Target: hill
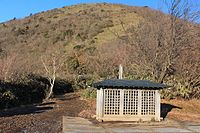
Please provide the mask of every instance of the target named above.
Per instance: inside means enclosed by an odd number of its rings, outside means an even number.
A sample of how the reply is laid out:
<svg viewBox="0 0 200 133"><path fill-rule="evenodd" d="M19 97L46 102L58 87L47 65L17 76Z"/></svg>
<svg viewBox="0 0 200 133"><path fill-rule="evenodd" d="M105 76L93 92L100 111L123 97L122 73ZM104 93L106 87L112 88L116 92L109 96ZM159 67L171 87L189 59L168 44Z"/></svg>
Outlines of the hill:
<svg viewBox="0 0 200 133"><path fill-rule="evenodd" d="M36 14L25 18L20 20L12 20L8 22L2 23L0 26L0 45L2 53L15 53L22 58L28 58L33 62L39 58L43 53L49 49L53 49L54 48L60 51L69 53L69 51L77 50L81 49L87 51L85 52L90 52L95 49L99 45L112 42L114 40L116 40L116 36L111 32L117 32L120 36L123 32L120 26L120 20L124 22L127 25L137 24L142 17L136 13L137 8L122 5L106 4L90 4L88 5L84 4L82 5L76 5L53 10Z"/></svg>
<svg viewBox="0 0 200 133"><path fill-rule="evenodd" d="M51 60L55 58L58 65L61 66L58 72L58 77L73 81L72 83L82 87L86 84L90 84L95 80L102 78L115 78L117 74L118 65L122 63L125 69L124 77L131 79L148 79L160 82L164 82L175 86L175 96L187 97L198 96L195 88L199 88L199 76L200 48L198 42L200 37L198 24L188 22L178 18L176 19L159 11L153 10L147 7L137 7L115 4L100 3L98 4L82 4L65 7L35 14L25 18L12 20L0 24L0 33L1 75L1 80L9 81L18 80L23 75L32 74L36 74L44 76L46 73L42 61L43 58L50 68L52 67ZM86 81L79 78L81 74ZM170 25L172 21L170 20L174 20L174 25ZM171 92L165 94L171 97Z"/></svg>

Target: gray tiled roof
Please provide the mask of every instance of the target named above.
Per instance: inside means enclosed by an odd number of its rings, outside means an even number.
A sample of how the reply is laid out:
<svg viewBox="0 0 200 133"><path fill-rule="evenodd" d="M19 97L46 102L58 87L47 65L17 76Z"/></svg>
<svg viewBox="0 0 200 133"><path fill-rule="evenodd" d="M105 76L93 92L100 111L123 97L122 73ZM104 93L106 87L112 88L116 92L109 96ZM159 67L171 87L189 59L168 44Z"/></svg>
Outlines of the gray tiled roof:
<svg viewBox="0 0 200 133"><path fill-rule="evenodd" d="M101 88L117 88L124 89L122 88L127 89L125 88L132 89L153 89L157 90L159 89L168 88L169 86L162 84L153 82L146 80L133 80L117 79L109 79L111 80L106 80L99 82L95 83L93 86L98 89Z"/></svg>

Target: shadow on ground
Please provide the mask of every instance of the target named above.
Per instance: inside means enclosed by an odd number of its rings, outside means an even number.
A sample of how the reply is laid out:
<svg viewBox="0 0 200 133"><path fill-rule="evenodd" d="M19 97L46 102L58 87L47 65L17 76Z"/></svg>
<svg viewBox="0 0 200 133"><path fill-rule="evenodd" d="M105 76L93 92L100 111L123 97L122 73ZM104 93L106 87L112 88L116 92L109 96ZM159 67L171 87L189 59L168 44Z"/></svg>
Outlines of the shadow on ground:
<svg viewBox="0 0 200 133"><path fill-rule="evenodd" d="M53 107L49 106L45 106L42 104L39 105L41 106L37 106L31 105L32 106L19 107L15 108L2 111L0 111L0 117L8 117L16 115L22 115L33 114L42 113L49 110L53 109ZM45 103L45 105L55 104L52 102L48 103Z"/></svg>
<svg viewBox="0 0 200 133"><path fill-rule="evenodd" d="M39 104L39 106L49 105L56 104L56 102L47 102Z"/></svg>
<svg viewBox="0 0 200 133"><path fill-rule="evenodd" d="M164 119L165 119L168 113L174 108L183 109L180 107L169 104L165 103L161 103L161 115L160 116Z"/></svg>

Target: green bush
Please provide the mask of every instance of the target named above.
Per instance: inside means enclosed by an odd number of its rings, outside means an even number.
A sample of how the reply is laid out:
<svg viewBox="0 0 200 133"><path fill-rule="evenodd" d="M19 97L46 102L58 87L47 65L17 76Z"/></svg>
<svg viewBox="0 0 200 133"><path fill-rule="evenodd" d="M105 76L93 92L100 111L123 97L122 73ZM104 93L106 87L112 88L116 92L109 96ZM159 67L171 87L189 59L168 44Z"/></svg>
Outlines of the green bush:
<svg viewBox="0 0 200 133"><path fill-rule="evenodd" d="M88 88L84 90L82 94L83 97L86 98L90 98L92 99L96 98L96 90L93 88Z"/></svg>
<svg viewBox="0 0 200 133"><path fill-rule="evenodd" d="M78 59L75 57L70 57L68 60L68 68L71 70L75 71L80 65Z"/></svg>
<svg viewBox="0 0 200 133"><path fill-rule="evenodd" d="M17 104L18 99L17 98L13 93L11 90L2 90L1 88L0 97L0 102L1 100L0 105L0 109L3 108L8 108L16 104Z"/></svg>
<svg viewBox="0 0 200 133"><path fill-rule="evenodd" d="M21 78L16 81L8 82L0 82L0 109L15 107L16 106L42 102L46 95L47 89L48 89L47 86L49 86L49 81L45 78L41 76L37 75L29 74L31 75L24 76L20 76ZM57 79L55 82L54 90L54 94L61 94L74 91L73 90L71 84L65 80L61 79Z"/></svg>

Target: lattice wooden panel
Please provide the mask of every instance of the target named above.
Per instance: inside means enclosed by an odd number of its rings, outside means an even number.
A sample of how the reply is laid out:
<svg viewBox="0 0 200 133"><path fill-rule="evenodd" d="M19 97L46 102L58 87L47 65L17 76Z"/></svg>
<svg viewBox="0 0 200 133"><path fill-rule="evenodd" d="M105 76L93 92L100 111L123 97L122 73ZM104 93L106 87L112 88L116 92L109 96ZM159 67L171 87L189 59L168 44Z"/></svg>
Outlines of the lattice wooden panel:
<svg viewBox="0 0 200 133"><path fill-rule="evenodd" d="M137 115L138 113L138 91L136 90L124 90L124 101L123 114L126 115Z"/></svg>
<svg viewBox="0 0 200 133"><path fill-rule="evenodd" d="M155 115L155 90L145 90L143 91L142 92L142 99L141 108L142 106L141 111L141 115Z"/></svg>
<svg viewBox="0 0 200 133"><path fill-rule="evenodd" d="M113 89L115 90L111 89L105 89L104 92L104 114L107 115L119 115L120 109L120 90L118 89Z"/></svg>

